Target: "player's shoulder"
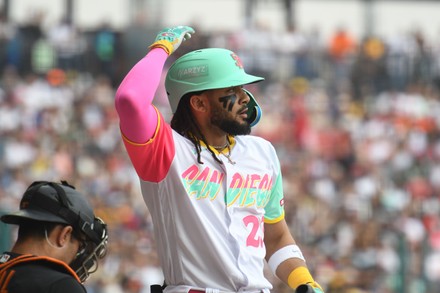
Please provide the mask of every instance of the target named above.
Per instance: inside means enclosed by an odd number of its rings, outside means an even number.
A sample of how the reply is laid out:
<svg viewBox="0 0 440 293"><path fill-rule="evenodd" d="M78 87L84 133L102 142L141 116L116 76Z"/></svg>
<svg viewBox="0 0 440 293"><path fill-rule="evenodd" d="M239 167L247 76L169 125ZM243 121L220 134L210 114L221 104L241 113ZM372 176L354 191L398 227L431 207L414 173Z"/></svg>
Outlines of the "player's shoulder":
<svg viewBox="0 0 440 293"><path fill-rule="evenodd" d="M276 156L276 152L275 148L271 142L266 139L265 138L253 135L246 135L242 136L236 136L235 138L237 146L241 146L247 150L250 151L255 151L257 152L271 154L272 156Z"/></svg>
<svg viewBox="0 0 440 293"><path fill-rule="evenodd" d="M5 286L9 288L18 288L15 292L19 293L23 292L52 292L57 293L72 292L85 293L86 291L83 285L76 280L76 278L58 266L54 263L39 260L35 261L23 262L13 266L14 274Z"/></svg>
<svg viewBox="0 0 440 293"><path fill-rule="evenodd" d="M242 135L234 137L237 142L237 143L241 143L245 145L252 144L258 145L261 146L273 147L272 143L266 139L262 137L253 135Z"/></svg>

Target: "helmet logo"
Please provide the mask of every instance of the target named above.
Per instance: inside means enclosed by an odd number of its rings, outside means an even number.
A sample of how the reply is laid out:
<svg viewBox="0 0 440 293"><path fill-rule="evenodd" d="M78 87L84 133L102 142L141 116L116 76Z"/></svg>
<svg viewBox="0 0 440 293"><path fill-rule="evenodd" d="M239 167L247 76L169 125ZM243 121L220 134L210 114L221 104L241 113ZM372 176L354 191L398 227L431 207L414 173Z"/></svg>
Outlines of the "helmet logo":
<svg viewBox="0 0 440 293"><path fill-rule="evenodd" d="M183 68L177 71L177 74L178 78L182 78L183 79L197 77L201 76L205 76L209 74L208 65L204 64L206 65L202 65L185 68Z"/></svg>
<svg viewBox="0 0 440 293"><path fill-rule="evenodd" d="M24 209L28 208L29 204L29 201L22 201L20 207L20 209Z"/></svg>
<svg viewBox="0 0 440 293"><path fill-rule="evenodd" d="M243 69L243 65L239 57L234 53L232 53L231 56L236 62L235 65L242 69Z"/></svg>

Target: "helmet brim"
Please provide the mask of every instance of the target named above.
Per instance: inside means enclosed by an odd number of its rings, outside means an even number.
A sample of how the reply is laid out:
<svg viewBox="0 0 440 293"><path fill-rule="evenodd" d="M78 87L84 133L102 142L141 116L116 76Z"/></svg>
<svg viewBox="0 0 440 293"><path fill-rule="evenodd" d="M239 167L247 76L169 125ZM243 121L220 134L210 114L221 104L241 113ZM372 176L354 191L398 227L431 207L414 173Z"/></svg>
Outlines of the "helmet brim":
<svg viewBox="0 0 440 293"><path fill-rule="evenodd" d="M265 78L252 75L245 73L246 74L241 73L234 76L226 77L224 79L213 82L210 82L205 85L200 85L197 91L201 90L205 90L216 89L233 87L238 86L242 86L251 84L259 82L265 80L263 79Z"/></svg>
<svg viewBox="0 0 440 293"><path fill-rule="evenodd" d="M20 210L16 212L8 214L1 216L1 221L7 224L12 224L19 225L22 220L29 220L49 222L58 223L68 224L68 222L60 217L50 214L46 211L40 211L36 209L30 210Z"/></svg>
<svg viewBox="0 0 440 293"><path fill-rule="evenodd" d="M239 73L234 76L224 79L226 80L221 81L219 86L216 88L220 88L221 85L223 88L237 86L246 85L256 83L264 80L264 78L262 77L252 75L245 73Z"/></svg>

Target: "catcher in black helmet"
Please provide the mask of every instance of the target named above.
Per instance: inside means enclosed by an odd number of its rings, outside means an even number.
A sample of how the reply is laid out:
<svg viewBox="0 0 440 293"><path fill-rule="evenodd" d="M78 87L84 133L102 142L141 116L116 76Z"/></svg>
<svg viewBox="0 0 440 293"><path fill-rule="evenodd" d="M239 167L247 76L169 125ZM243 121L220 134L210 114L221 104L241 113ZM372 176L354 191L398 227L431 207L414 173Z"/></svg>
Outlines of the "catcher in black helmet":
<svg viewBox="0 0 440 293"><path fill-rule="evenodd" d="M20 210L14 213L3 215L0 219L5 223L18 225L18 237L11 251L0 254L0 292L24 293L55 292L66 293L87 292L82 284L98 267L98 261L106 255L108 237L106 224L99 218L95 216L92 208L83 195L65 181L59 183L44 181L35 181L27 188L20 203Z"/></svg>

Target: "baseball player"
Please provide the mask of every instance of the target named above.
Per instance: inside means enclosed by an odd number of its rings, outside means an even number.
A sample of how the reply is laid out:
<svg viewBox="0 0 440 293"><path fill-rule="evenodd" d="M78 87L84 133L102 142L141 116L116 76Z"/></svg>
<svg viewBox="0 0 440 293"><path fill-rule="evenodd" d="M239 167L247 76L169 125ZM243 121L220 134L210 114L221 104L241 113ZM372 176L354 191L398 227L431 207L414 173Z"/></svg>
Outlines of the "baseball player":
<svg viewBox="0 0 440 293"><path fill-rule="evenodd" d="M193 51L177 59L168 70L165 81L165 86L173 114L170 125L152 103L166 60L194 31L190 26L177 26L160 31L147 55L130 70L117 90L115 104L120 120L120 128L126 149L140 180L143 197L152 216L155 236L165 280L165 293L228 292L268 292L273 287L263 274L265 260L276 275L293 289L303 284L310 284L316 292L323 292L320 286L312 278L300 249L295 242L284 219L282 178L279 161L273 146L264 139L250 135L251 127L257 123L261 116L261 108L251 93L245 89L245 85L262 81L262 77L254 76L246 73L239 58L234 52L219 48L210 48Z"/></svg>
<svg viewBox="0 0 440 293"><path fill-rule="evenodd" d="M106 225L101 219L94 216L92 208L86 200L84 196L64 181L60 183L41 181L36 181L30 185L24 194L20 204L20 210L14 213L4 215L0 218L5 223L19 225L18 238L11 251L0 254L0 292L21 293L74 293L87 292L82 284L98 267L98 260L103 258L106 254L108 237Z"/></svg>

